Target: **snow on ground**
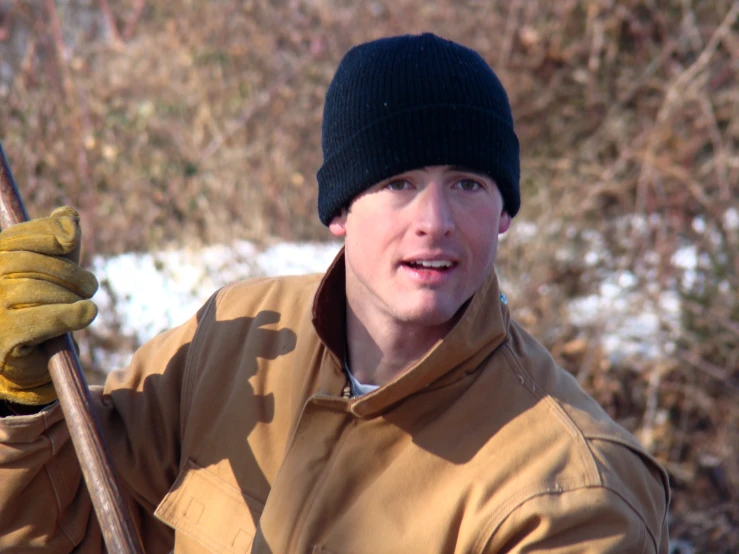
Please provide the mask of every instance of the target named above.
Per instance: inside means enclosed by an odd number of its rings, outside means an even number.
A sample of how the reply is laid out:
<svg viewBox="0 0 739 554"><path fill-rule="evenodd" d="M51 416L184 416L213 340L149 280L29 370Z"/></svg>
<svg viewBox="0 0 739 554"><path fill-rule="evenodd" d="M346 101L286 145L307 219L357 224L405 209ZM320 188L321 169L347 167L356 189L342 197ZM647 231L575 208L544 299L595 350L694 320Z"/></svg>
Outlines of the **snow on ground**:
<svg viewBox="0 0 739 554"><path fill-rule="evenodd" d="M569 305L569 317L573 324L593 326L600 331L604 350L614 360L633 357L656 358L673 352L680 314L680 303L678 295L672 292L663 293L654 301L650 302L637 290L633 288L636 279L634 275L626 270L611 275L601 283L598 294L589 295L572 300Z"/></svg>
<svg viewBox="0 0 739 554"><path fill-rule="evenodd" d="M680 331L681 301L677 291L663 290L649 297L640 287L636 276L629 271L613 271L601 282L597 293L572 300L568 307L569 317L574 324L592 326L600 331L604 349L614 361L630 357L653 358L668 356L674 352L676 340ZM685 246L676 250L672 257L671 264L681 272L680 283L683 289L689 289L695 284L699 260L695 246ZM592 254L588 251L585 255L586 260Z"/></svg>

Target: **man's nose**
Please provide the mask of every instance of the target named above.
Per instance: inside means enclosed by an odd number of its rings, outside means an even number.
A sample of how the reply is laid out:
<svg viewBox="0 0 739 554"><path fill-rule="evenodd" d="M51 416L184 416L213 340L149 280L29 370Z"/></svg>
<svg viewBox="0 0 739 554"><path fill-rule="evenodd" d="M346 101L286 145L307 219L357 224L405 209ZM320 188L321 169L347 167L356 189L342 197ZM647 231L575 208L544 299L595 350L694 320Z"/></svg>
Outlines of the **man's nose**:
<svg viewBox="0 0 739 554"><path fill-rule="evenodd" d="M448 235L454 230L455 226L454 216L450 201L443 187L431 184L423 188L417 198L417 212L415 215L415 221L416 233L419 235L427 235L439 237Z"/></svg>

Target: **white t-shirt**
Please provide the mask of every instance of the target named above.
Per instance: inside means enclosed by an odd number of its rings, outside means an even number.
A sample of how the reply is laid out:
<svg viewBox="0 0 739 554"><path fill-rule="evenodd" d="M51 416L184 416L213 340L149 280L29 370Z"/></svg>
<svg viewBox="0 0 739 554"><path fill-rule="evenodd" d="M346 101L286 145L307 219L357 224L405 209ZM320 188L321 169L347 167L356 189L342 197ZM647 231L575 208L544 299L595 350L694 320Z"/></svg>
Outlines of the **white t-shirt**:
<svg viewBox="0 0 739 554"><path fill-rule="evenodd" d="M351 393L352 397L362 396L379 388L379 385L369 384L364 384L359 382L353 375L348 367L348 365L345 361L344 369L350 381Z"/></svg>

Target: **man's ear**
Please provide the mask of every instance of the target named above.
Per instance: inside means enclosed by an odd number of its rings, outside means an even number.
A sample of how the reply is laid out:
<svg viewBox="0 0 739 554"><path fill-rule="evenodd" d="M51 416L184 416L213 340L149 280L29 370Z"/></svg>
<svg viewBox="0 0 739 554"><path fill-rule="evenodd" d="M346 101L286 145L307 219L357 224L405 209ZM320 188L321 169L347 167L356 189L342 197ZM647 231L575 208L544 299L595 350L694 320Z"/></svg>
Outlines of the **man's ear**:
<svg viewBox="0 0 739 554"><path fill-rule="evenodd" d="M499 225L499 231L498 229L499 234L505 233L510 227L512 220L511 216L504 210L501 214Z"/></svg>
<svg viewBox="0 0 739 554"><path fill-rule="evenodd" d="M333 218L329 224L329 229L332 234L337 237L342 237L346 235L346 228L347 212L346 208L342 208L341 212Z"/></svg>

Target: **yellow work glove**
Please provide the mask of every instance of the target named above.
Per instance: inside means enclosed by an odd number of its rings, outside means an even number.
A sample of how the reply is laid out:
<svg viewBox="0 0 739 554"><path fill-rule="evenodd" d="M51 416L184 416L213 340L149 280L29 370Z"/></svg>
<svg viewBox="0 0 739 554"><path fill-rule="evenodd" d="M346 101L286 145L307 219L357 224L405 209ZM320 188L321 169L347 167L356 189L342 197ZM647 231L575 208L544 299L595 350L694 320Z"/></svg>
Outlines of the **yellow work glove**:
<svg viewBox="0 0 739 554"><path fill-rule="evenodd" d="M53 211L50 217L33 220L12 226L0 233L0 399L27 405L43 405L57 399L48 370L48 359L39 345L47 340L88 326L97 314L97 308L90 299L99 287L95 276L78 265L81 235L78 213L67 206Z"/></svg>

